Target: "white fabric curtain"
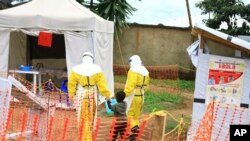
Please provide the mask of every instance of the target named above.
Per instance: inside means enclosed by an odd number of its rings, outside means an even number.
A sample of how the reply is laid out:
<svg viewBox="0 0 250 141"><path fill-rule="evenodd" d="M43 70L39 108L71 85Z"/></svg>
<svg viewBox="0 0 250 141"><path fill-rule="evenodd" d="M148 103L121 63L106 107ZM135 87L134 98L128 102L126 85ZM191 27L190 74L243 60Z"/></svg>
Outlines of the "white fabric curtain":
<svg viewBox="0 0 250 141"><path fill-rule="evenodd" d="M107 33L94 32L93 35L94 37L92 38L97 40L94 43L94 51L96 62L102 69L106 77L106 78L111 95L112 97L114 94L114 83L113 66L113 34ZM100 100L100 101L104 101L104 100L103 96Z"/></svg>
<svg viewBox="0 0 250 141"><path fill-rule="evenodd" d="M105 75L107 81L108 87L111 93L112 97L114 93L114 89L113 68L113 34L106 33L88 32L66 32L64 33L65 37L66 56L66 60L68 71L68 77L73 67L74 66L80 64L82 61L82 56L84 52L88 51L92 52L95 58L95 63L99 65L102 69ZM99 97L100 103L104 102L104 97Z"/></svg>
<svg viewBox="0 0 250 141"><path fill-rule="evenodd" d="M65 40L66 56L66 60L68 75L69 75L73 67L81 63L82 63L82 56L84 52L88 51L92 52L94 51L90 48L93 47L93 42L91 38L91 32L65 32L64 34Z"/></svg>
<svg viewBox="0 0 250 141"><path fill-rule="evenodd" d="M1 38L0 47L0 72L7 72L8 70L8 66L9 50L9 42L10 34L10 30L5 28L0 28L0 40Z"/></svg>

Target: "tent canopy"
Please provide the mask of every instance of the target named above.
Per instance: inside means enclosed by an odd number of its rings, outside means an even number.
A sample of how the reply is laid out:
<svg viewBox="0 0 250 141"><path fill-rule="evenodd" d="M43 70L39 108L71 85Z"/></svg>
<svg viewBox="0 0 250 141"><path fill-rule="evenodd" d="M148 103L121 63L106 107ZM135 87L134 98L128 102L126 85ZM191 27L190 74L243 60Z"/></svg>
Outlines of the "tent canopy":
<svg viewBox="0 0 250 141"><path fill-rule="evenodd" d="M201 39L200 39L202 43L200 47L203 48L204 48L205 45L204 44L206 39L209 39L216 42L227 45L227 46L238 50L245 51L249 53L250 53L250 43L241 39L229 35L218 31L214 29L207 27L201 24L195 24L192 30L192 34L195 35L200 35L201 37Z"/></svg>
<svg viewBox="0 0 250 141"><path fill-rule="evenodd" d="M10 66L15 68L25 63L27 59L27 55L26 53L27 49L26 40L27 38L25 34L32 35L38 35L40 31L46 31L59 33L64 35L65 40L66 62L68 73L69 75L72 67L82 62L82 54L86 51L92 52L95 58L95 63L99 65L103 70L108 82L108 86L112 94L114 89L113 74L113 41L114 23L103 19L86 8L74 0L32 0L31 2L12 8L6 9L0 11L0 61L1 59L0 68L0 72L7 72ZM19 32L12 32L17 31Z"/></svg>
<svg viewBox="0 0 250 141"><path fill-rule="evenodd" d="M0 11L0 27L19 28L23 28L36 29L38 28L45 29L79 31L91 31L89 30L101 32L113 33L114 27L112 22L105 20L91 12L90 10L84 7L74 0L34 0L30 2L13 8Z"/></svg>

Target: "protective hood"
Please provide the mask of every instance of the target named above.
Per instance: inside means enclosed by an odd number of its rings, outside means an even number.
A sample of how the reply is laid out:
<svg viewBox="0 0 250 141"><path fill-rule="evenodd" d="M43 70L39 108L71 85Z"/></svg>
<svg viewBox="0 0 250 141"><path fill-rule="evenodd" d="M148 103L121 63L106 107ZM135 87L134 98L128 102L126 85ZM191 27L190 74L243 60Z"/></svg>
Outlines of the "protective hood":
<svg viewBox="0 0 250 141"><path fill-rule="evenodd" d="M93 54L89 52L85 52L83 55L82 62L81 64L74 67L73 67L72 71L73 71L84 76L91 76L97 73L98 73L102 72L101 68L98 65L94 64L94 59Z"/></svg>
<svg viewBox="0 0 250 141"><path fill-rule="evenodd" d="M142 62L139 56L138 55L134 55L129 58L130 69L133 71L143 75L146 76L150 73L148 71L142 64Z"/></svg>
<svg viewBox="0 0 250 141"><path fill-rule="evenodd" d="M129 62L130 68L137 67L137 66L141 66L142 64L140 57L138 55L134 55L129 58Z"/></svg>
<svg viewBox="0 0 250 141"><path fill-rule="evenodd" d="M84 64L93 64L94 63L94 59L93 54L89 52L85 52L83 55L82 62Z"/></svg>

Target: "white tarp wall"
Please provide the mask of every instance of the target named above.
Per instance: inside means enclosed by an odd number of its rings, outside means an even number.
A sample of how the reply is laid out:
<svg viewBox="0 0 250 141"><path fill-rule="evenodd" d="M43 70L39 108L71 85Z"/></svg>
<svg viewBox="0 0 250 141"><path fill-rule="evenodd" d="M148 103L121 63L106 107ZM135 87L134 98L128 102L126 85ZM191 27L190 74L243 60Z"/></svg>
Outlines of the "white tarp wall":
<svg viewBox="0 0 250 141"><path fill-rule="evenodd" d="M82 62L82 56L85 51L89 51L93 53L95 58L95 62L102 68L106 77L109 89L113 95L114 86L113 85L113 47L111 47L113 44L113 33L101 33L91 31L93 32L63 32L65 39L66 57L66 61L68 73L69 75L72 67ZM5 47L0 57L8 61L1 61L0 66L4 69L0 70L4 72L10 69L15 69L26 62L26 35L21 31L25 31L23 30L18 32L14 31L10 33L6 34L7 29L5 33L5 37L7 41L6 35L10 36L10 42L6 41L6 44L3 45L7 47ZM33 35L37 36L39 32L35 31L37 32L25 30L26 34ZM101 101L102 103L104 99L102 96ZM9 44L9 49L7 48ZM56 59L53 60L56 61Z"/></svg>
<svg viewBox="0 0 250 141"><path fill-rule="evenodd" d="M11 91L12 85L10 81L6 79L0 77L0 137L1 135L1 138L4 133L6 128L6 124L8 115L9 107L11 96Z"/></svg>
<svg viewBox="0 0 250 141"><path fill-rule="evenodd" d="M106 77L109 89L113 96L114 84L113 86L114 81L113 76L113 48L110 47L111 44L113 44L113 34L108 33L84 32L78 33L66 32L65 34L66 58L68 73L68 75L72 68L72 67L82 62L82 56L84 52L89 51L93 53L94 55L96 65L97 64L101 67ZM100 102L102 103L105 99L104 97L100 97ZM97 41L92 41L92 39L96 40ZM95 36L100 36L96 38ZM86 44L89 43L91 44Z"/></svg>
<svg viewBox="0 0 250 141"><path fill-rule="evenodd" d="M69 74L73 66L81 62L84 51L90 51L94 54L97 64L100 65L107 79L109 88L113 96L114 85L113 78L113 43L114 23L103 19L84 7L74 0L32 0L31 2L12 8L0 11L0 61L1 59L0 67L0 71L7 71L9 68L8 56L10 55L11 59L20 58L23 60L22 56L11 56L13 53L9 51L9 46L10 30L19 32L20 31L30 35L37 35L41 31L53 32L65 35L66 54L66 58L68 73ZM25 44L24 40L27 40L21 36L15 35L18 39L14 42L22 41L21 43ZM11 51L16 51L16 52L22 48L15 49L20 45L11 44ZM22 61L12 61L13 66L21 65ZM23 49L21 53L25 54Z"/></svg>
<svg viewBox="0 0 250 141"><path fill-rule="evenodd" d="M194 102L193 107L191 132L189 135L188 140L192 140L192 138L195 134L199 124L206 110L207 105L210 98L209 96L213 96L216 102L219 102L219 106L215 106L214 113L214 125L212 131L212 140L229 140L229 126L232 124L250 124L250 112L249 107L250 101L249 97L250 89L249 85L250 83L250 59L245 59L233 58L200 53L199 55L196 76L194 98ZM216 59L217 63L221 61L228 62L228 64L234 64L239 65L240 70L234 72L239 76L238 79L234 80L231 82L227 82L220 84L219 83L218 77L214 85L209 85L209 75L211 68L216 68ZM235 74L231 71L228 71L228 69L237 68L238 67L229 67L225 66L227 69L219 69L218 73L226 74L229 73ZM242 70L243 76L238 75ZM229 77L225 78L229 80ZM214 89L216 91L210 91Z"/></svg>
<svg viewBox="0 0 250 141"><path fill-rule="evenodd" d="M8 70L8 66L9 50L9 44L10 30L5 28L0 28L0 40L1 38L0 45L0 72L5 72Z"/></svg>

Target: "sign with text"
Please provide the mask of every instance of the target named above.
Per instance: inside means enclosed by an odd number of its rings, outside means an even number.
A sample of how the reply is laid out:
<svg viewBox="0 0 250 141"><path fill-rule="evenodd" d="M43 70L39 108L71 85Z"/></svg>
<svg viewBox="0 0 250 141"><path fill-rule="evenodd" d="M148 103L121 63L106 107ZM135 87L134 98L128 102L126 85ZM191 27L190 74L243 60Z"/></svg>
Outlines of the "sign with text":
<svg viewBox="0 0 250 141"><path fill-rule="evenodd" d="M206 94L206 103L213 99L223 104L229 104L233 106L240 106L240 105L242 94L243 79L244 75L245 63L243 59L234 58L218 56L211 56L209 62L208 80Z"/></svg>

